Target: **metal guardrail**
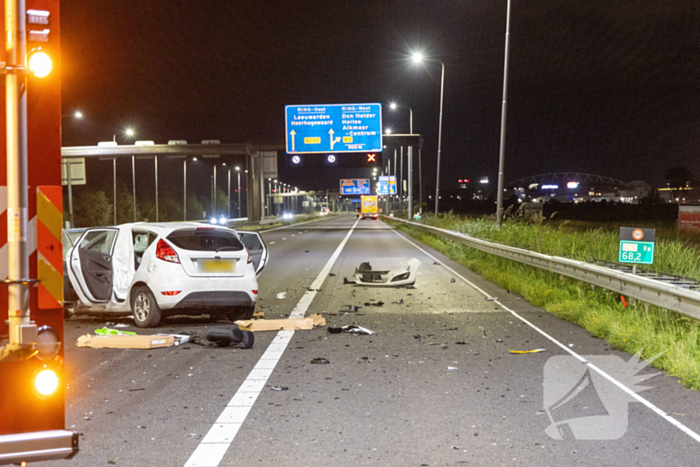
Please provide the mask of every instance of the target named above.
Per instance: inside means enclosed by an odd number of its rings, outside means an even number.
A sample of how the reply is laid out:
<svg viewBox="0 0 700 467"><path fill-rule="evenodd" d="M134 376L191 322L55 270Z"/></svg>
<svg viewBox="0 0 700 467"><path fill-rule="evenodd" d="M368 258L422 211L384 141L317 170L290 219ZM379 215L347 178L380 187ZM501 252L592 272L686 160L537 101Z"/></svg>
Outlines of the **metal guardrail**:
<svg viewBox="0 0 700 467"><path fill-rule="evenodd" d="M384 216L388 220L408 225L424 232L447 238L458 243L492 254L595 285L650 304L674 311L695 319L700 320L700 293L688 288L665 281L637 275L603 266L556 256L552 256L482 240L458 232L425 225L401 219Z"/></svg>

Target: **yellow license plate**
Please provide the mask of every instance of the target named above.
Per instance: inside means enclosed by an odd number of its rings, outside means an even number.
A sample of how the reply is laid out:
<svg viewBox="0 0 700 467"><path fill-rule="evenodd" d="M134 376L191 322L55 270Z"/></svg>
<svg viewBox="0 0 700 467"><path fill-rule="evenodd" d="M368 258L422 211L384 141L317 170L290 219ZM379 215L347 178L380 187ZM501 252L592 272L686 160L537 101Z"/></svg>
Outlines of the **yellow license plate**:
<svg viewBox="0 0 700 467"><path fill-rule="evenodd" d="M235 272L235 268L236 264L234 260L200 260L201 264L201 270L205 272L220 273L231 273Z"/></svg>

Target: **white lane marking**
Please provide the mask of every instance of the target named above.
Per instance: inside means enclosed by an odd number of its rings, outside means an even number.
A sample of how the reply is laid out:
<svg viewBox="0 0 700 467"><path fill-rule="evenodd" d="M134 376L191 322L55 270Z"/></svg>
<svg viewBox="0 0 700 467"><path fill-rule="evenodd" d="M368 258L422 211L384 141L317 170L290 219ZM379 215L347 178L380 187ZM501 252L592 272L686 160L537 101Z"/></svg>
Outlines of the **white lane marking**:
<svg viewBox="0 0 700 467"><path fill-rule="evenodd" d="M287 239L286 237L281 239L283 240L283 241Z"/></svg>
<svg viewBox="0 0 700 467"><path fill-rule="evenodd" d="M295 237L295 234L292 234L291 237Z"/></svg>
<svg viewBox="0 0 700 467"><path fill-rule="evenodd" d="M295 331L279 331L258 362L236 393L185 464L185 467L217 467L225 455L228 449L267 382L276 365L281 358ZM303 318L318 291L322 285L357 225L357 220L334 252L314 281L290 314L290 318Z"/></svg>
<svg viewBox="0 0 700 467"><path fill-rule="evenodd" d="M661 409L632 390L593 364L588 362L588 367L595 371L610 382L660 416L677 428L696 441L700 443L700 435L691 429L669 415ZM587 360L572 350L566 345L560 342L520 315L497 300L493 301L499 305L523 322L583 363L588 361ZM485 296L488 297L492 296L445 264L443 260L438 259L394 229L394 233L425 254L429 257L441 263L443 267L447 269Z"/></svg>
<svg viewBox="0 0 700 467"><path fill-rule="evenodd" d="M277 243L275 241L271 241L270 243L271 245Z"/></svg>

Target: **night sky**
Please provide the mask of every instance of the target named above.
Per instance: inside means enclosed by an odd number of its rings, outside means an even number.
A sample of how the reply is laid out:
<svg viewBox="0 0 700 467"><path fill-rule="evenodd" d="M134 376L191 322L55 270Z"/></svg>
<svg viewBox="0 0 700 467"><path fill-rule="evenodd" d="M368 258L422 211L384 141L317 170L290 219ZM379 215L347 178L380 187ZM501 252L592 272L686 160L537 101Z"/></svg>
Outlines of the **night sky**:
<svg viewBox="0 0 700 467"><path fill-rule="evenodd" d="M284 140L284 105L365 102L384 103L384 124L395 132L408 132L408 111L390 112L389 101L413 107L415 132L425 135L424 168L427 179L434 180L438 130L440 65L415 66L407 57L413 50L441 60L446 64L441 182L446 188L460 178L497 177L506 8L506 0L458 1L242 1L148 1L62 0L63 114L84 111L84 121L64 118L63 145L91 145L107 140L127 126L135 127L138 138L156 141L218 139L226 143ZM512 11L506 159L506 181L530 175L563 171L591 172L628 181L641 179L658 185L666 168L684 164L700 174L700 3L696 0L512 0ZM337 177L351 173L311 171L284 173L280 176L304 189L337 187ZM88 182L110 168L105 161L99 170L89 166ZM181 165L164 165L161 173L181 176ZM197 190L207 196L208 177L203 173ZM121 162L120 176L129 181L128 161Z"/></svg>

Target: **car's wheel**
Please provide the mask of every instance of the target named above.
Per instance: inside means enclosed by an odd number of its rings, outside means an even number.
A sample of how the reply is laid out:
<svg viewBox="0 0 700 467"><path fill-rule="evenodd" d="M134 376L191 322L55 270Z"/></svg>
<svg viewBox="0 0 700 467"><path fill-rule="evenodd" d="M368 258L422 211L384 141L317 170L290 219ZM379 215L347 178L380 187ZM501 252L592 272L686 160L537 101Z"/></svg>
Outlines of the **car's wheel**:
<svg viewBox="0 0 700 467"><path fill-rule="evenodd" d="M240 306L232 307L228 313L228 316L231 321L242 320L247 320L252 319L255 309L255 305L251 306Z"/></svg>
<svg viewBox="0 0 700 467"><path fill-rule="evenodd" d="M150 327L154 327L158 325L162 316L161 311L152 293L146 286L136 288L131 295L131 307L136 325L143 328Z"/></svg>

